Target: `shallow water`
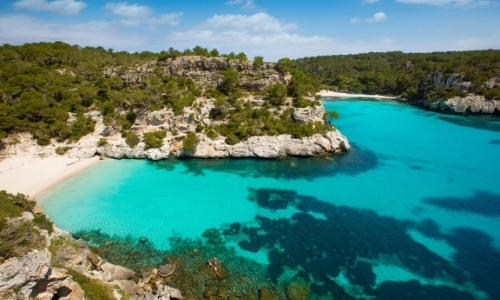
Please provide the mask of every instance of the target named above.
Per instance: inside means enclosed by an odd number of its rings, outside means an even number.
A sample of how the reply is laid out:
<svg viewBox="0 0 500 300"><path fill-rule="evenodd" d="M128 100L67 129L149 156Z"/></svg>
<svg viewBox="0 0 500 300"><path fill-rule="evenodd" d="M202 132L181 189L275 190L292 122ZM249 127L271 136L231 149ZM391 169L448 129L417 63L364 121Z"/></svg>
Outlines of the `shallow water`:
<svg viewBox="0 0 500 300"><path fill-rule="evenodd" d="M254 264L260 264L267 271L258 281L267 280L279 285L288 283L299 278L311 286L314 295L344 299L367 296L383 299L474 299L500 299L500 270L500 187L499 182L500 118L443 115L392 102L361 100L324 100L325 109L338 111L341 117L333 122L354 146L349 154L273 160L168 160L157 162L138 160L106 160L77 175L44 196L41 205L58 226L73 232L100 229L102 233L119 236L146 237L157 250L173 251L172 236L197 240L208 228L215 228L222 233L222 246L233 249L232 255L245 257Z"/></svg>

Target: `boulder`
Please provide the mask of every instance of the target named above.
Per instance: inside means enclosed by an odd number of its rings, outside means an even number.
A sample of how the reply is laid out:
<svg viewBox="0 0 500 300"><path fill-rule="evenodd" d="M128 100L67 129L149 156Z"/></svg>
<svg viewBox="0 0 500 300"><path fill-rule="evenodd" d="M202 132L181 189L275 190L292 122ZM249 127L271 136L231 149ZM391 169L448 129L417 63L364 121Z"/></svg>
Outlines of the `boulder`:
<svg viewBox="0 0 500 300"><path fill-rule="evenodd" d="M102 264L104 264L106 261L102 259L102 258L95 254L91 252L88 252L87 254L87 258L96 268L100 268Z"/></svg>
<svg viewBox="0 0 500 300"><path fill-rule="evenodd" d="M166 277L172 275L175 271L176 268L175 265L167 264L166 265L160 266L158 269L158 275L162 277Z"/></svg>
<svg viewBox="0 0 500 300"><path fill-rule="evenodd" d="M324 122L324 119L323 119L325 111L324 107L322 105L318 106L302 108L294 108L293 114L292 116L295 122L302 124L312 122L318 121L319 122Z"/></svg>
<svg viewBox="0 0 500 300"><path fill-rule="evenodd" d="M114 265L110 263L107 262L103 264L100 267L103 272L109 276L109 277L105 278L110 280L107 281L121 280L125 280L130 279L135 275L135 272L125 267L117 265Z"/></svg>

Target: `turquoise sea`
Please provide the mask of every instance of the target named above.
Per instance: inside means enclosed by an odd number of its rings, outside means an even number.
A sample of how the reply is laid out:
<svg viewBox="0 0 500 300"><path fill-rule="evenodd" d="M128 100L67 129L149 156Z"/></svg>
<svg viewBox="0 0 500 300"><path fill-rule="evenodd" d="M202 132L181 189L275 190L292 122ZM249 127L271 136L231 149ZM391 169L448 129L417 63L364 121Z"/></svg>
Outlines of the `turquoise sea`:
<svg viewBox="0 0 500 300"><path fill-rule="evenodd" d="M229 274L224 287L235 295L262 294L261 286L266 285L284 298L287 284L297 282L311 289L311 299L500 299L500 118L489 116L460 116L440 114L389 101L368 100L322 99L326 109L338 111L341 117L334 124L350 141L353 147L349 154L272 160L236 159L199 160L195 159L158 161L107 159L75 176L45 195L40 204L58 226L86 239L112 261L139 269L173 260L181 260L177 281L184 293L194 296L205 288L196 286L201 264L212 256L218 256ZM183 269L190 281L181 278Z"/></svg>

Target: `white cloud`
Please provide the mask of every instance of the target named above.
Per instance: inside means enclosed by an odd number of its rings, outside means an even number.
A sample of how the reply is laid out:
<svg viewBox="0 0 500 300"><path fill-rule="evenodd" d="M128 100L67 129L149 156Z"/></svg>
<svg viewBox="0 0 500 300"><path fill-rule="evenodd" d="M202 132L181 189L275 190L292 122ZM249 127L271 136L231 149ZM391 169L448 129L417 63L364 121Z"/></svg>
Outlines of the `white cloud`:
<svg viewBox="0 0 500 300"><path fill-rule="evenodd" d="M407 4L423 4L433 6L450 6L463 7L478 6L482 6L492 4L495 2L491 0L396 0L396 2Z"/></svg>
<svg viewBox="0 0 500 300"><path fill-rule="evenodd" d="M363 0L363 4L372 4L377 2L380 0Z"/></svg>
<svg viewBox="0 0 500 300"><path fill-rule="evenodd" d="M47 21L24 15L0 15L0 44L8 43L16 45L31 42L45 42L62 41L71 44L77 44L81 46L102 46L106 48L123 49L131 49L146 42L142 36L133 34L126 36L120 34L120 25L112 22L91 22L76 24L65 24Z"/></svg>
<svg viewBox="0 0 500 300"><path fill-rule="evenodd" d="M46 0L21 0L14 2L11 6L16 9L31 11L41 11L53 13L61 15L76 15L88 5L84 1L67 0L56 0L52 1Z"/></svg>
<svg viewBox="0 0 500 300"><path fill-rule="evenodd" d="M350 21L352 24L363 23L370 23L381 22L385 21L388 17L387 16L384 12L377 12L370 18L364 19L360 19L357 17L352 18Z"/></svg>
<svg viewBox="0 0 500 300"><path fill-rule="evenodd" d="M165 14L158 16L154 16L154 12L150 7L142 5L134 4L129 4L126 2L121 2L117 3L109 3L105 5L104 9L109 10L112 14L117 16L121 18L121 23L128 26L136 26L140 25L144 23L152 25L166 24L173 25L177 25L181 16L183 15L182 12L177 12Z"/></svg>
<svg viewBox="0 0 500 300"><path fill-rule="evenodd" d="M307 36L291 32L299 28L296 24L287 22L281 21L266 13L260 13L249 15L216 15L195 27L189 30L185 31L174 32L167 37L167 41L179 49L190 48L196 45L202 45L205 47L216 48L221 52L233 52L245 51L250 58L253 55L262 55L266 54L266 59L275 60L285 56L296 57L306 54L311 55L328 53L328 49L332 48L336 42L340 45L341 41L329 37L321 36Z"/></svg>
<svg viewBox="0 0 500 300"><path fill-rule="evenodd" d="M241 7L239 8L246 9L255 8L255 4L253 0L230 0L226 2L226 4L231 6L238 5Z"/></svg>
<svg viewBox="0 0 500 300"><path fill-rule="evenodd" d="M153 13L151 8L147 6L140 5L134 4L130 5L126 2L122 2L118 3L110 3L106 4L104 8L111 11L112 14L125 18L132 18L143 19L148 17L152 15Z"/></svg>

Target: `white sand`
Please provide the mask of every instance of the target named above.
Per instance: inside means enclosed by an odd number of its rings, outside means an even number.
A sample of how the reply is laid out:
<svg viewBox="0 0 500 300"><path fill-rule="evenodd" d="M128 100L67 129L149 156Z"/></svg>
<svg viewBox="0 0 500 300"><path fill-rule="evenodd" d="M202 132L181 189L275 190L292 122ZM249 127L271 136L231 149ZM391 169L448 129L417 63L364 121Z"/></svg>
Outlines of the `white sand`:
<svg viewBox="0 0 500 300"><path fill-rule="evenodd" d="M332 91L323 90L318 93L321 97L346 98L355 98L376 99L395 99L396 97L377 95L356 94L351 94Z"/></svg>
<svg viewBox="0 0 500 300"><path fill-rule="evenodd" d="M40 158L27 155L8 158L0 161L0 190L5 190L10 193L22 193L28 195L33 199L37 198L52 187L99 161L99 157L95 157L82 159L65 157L66 156Z"/></svg>

